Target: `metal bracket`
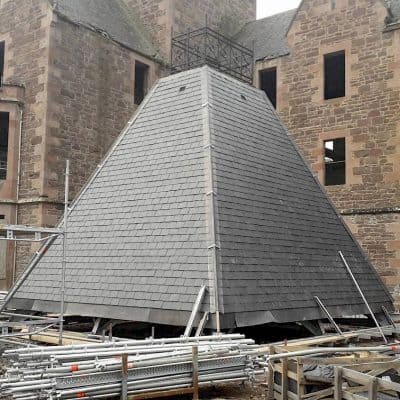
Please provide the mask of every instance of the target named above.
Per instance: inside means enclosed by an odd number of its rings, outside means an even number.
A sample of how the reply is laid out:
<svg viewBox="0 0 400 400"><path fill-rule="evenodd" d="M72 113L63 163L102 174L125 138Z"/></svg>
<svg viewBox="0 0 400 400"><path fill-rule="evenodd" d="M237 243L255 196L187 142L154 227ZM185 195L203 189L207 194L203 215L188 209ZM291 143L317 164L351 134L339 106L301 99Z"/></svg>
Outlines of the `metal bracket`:
<svg viewBox="0 0 400 400"><path fill-rule="evenodd" d="M195 335L195 337L197 337L201 336L206 325L209 319L209 312L205 312L197 328Z"/></svg>
<svg viewBox="0 0 400 400"><path fill-rule="evenodd" d="M197 315L200 310L206 291L206 286L202 286L199 291L198 295L195 302L188 322L183 336L185 337L189 337L191 333L195 319Z"/></svg>
<svg viewBox="0 0 400 400"><path fill-rule="evenodd" d="M91 332L93 334L97 334L102 318L98 317L100 318L96 318L94 323L93 328Z"/></svg>
<svg viewBox="0 0 400 400"><path fill-rule="evenodd" d="M389 313L385 306L382 305L381 308L388 322L396 329L397 329L396 325Z"/></svg>
<svg viewBox="0 0 400 400"><path fill-rule="evenodd" d="M343 335L343 333L339 327L336 323L331 315L318 296L314 296L314 298L318 305L325 314L330 322L333 326L339 335Z"/></svg>
<svg viewBox="0 0 400 400"><path fill-rule="evenodd" d="M341 259L352 279L354 284L356 287L366 306L371 316L381 335L385 344L389 343L388 342L385 335L374 314L370 306L361 289L355 277L352 272L352 271L343 254L340 250L339 253Z"/></svg>

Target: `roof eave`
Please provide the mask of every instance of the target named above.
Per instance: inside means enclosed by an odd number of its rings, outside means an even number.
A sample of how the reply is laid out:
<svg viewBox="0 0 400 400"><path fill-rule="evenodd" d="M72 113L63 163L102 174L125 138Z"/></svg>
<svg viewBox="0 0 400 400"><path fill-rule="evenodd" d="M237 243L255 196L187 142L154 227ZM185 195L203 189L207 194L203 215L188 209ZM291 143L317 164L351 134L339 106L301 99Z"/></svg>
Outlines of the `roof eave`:
<svg viewBox="0 0 400 400"><path fill-rule="evenodd" d="M290 53L289 51L284 53L275 55L268 55L263 57L257 58L256 57L255 62L261 62L268 61L276 59L290 55Z"/></svg>
<svg viewBox="0 0 400 400"><path fill-rule="evenodd" d="M399 20L386 24L385 28L384 28L383 32L389 32L395 30L400 29L400 18Z"/></svg>

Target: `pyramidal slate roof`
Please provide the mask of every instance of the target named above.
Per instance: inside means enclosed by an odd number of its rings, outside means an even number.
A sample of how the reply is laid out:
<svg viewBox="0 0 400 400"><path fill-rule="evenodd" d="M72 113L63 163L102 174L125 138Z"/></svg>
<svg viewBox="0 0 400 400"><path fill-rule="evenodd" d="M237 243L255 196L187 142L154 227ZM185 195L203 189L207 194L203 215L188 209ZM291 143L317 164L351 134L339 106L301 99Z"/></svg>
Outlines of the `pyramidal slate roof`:
<svg viewBox="0 0 400 400"><path fill-rule="evenodd" d="M281 322L317 319L323 317L312 296L318 296L334 316L365 313L366 309L339 257L338 251L343 252L374 311L379 311L382 305L392 309L390 295L344 225L292 142L272 106L263 92L204 66L159 80L102 164L73 205L69 217L68 244L68 263L66 277L66 312L71 314L179 325L186 324L200 288L205 285L209 291L203 303L203 311L211 311L210 327L216 327L215 314L219 311L223 328ZM29 275L11 300L12 307L52 312L59 311L62 243L57 239L36 266L31 265Z"/></svg>
<svg viewBox="0 0 400 400"><path fill-rule="evenodd" d="M157 54L157 50L146 31L141 25L139 21L132 21L131 18L123 8L118 0L50 0L53 7L57 13L78 24L99 32L104 33L117 42L146 56L155 57Z"/></svg>

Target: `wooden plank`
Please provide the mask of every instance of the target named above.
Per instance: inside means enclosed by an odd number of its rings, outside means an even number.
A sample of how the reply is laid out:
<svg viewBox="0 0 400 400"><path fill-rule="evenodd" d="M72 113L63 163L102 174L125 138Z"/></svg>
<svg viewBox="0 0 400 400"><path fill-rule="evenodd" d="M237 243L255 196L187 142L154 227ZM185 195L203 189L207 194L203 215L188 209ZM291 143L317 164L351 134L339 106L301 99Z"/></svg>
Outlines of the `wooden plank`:
<svg viewBox="0 0 400 400"><path fill-rule="evenodd" d="M28 334L20 338L28 339L27 340L31 339L33 341L42 343L58 345L59 343L59 334L54 332L49 332L47 331L42 333L34 335L29 336ZM83 335L79 335L71 332L65 332L63 335L63 345L85 344L90 343L102 343L98 340L88 338Z"/></svg>
<svg viewBox="0 0 400 400"><path fill-rule="evenodd" d="M288 379L289 378L294 380L297 381L297 373L293 372L288 369L287 372ZM276 363L275 366L275 372L283 373L283 363Z"/></svg>
<svg viewBox="0 0 400 400"><path fill-rule="evenodd" d="M274 361L270 361L268 365L268 389L267 398L270 400L274 400L274 365L275 365ZM271 346L269 350L269 354L275 354L274 346Z"/></svg>
<svg viewBox="0 0 400 400"><path fill-rule="evenodd" d="M368 386L359 386L355 387L347 387L346 390L347 392L352 393L361 393L359 392L367 393L368 391Z"/></svg>
<svg viewBox="0 0 400 400"><path fill-rule="evenodd" d="M288 376L288 359L283 359L282 362L282 399L284 400L288 400L288 383L289 385Z"/></svg>
<svg viewBox="0 0 400 400"><path fill-rule="evenodd" d="M332 387L330 388L324 389L317 392L310 393L308 394L302 395L300 399L305 400L316 400L323 399L329 396L333 396L334 392L334 388Z"/></svg>
<svg viewBox="0 0 400 400"><path fill-rule="evenodd" d="M375 378L372 378L368 386L368 400L375 400L377 399L378 391L378 378L374 377Z"/></svg>
<svg viewBox="0 0 400 400"><path fill-rule="evenodd" d="M287 394L289 400L299 400L299 397L297 396L298 395L290 391L288 391Z"/></svg>
<svg viewBox="0 0 400 400"><path fill-rule="evenodd" d="M274 400L282 400L282 395L280 393L276 392L275 391L274 397L275 395Z"/></svg>
<svg viewBox="0 0 400 400"><path fill-rule="evenodd" d="M361 396L356 394L345 391L343 391L343 396L342 398L346 400L366 400L366 398L365 396Z"/></svg>
<svg viewBox="0 0 400 400"><path fill-rule="evenodd" d="M193 384L193 400L198 400L199 398L199 378L198 357L198 348L197 346L193 346L192 351L192 356L193 372L192 376Z"/></svg>
<svg viewBox="0 0 400 400"><path fill-rule="evenodd" d="M370 370L366 373L371 376L375 376L382 375L390 369L387 368L380 368L382 369L378 369Z"/></svg>
<svg viewBox="0 0 400 400"><path fill-rule="evenodd" d="M391 358L389 359L379 359L369 362L368 361L347 366L346 368L348 369L355 370L360 372L371 371L377 369L395 369L400 368L400 360L399 360Z"/></svg>
<svg viewBox="0 0 400 400"><path fill-rule="evenodd" d="M274 395L275 397L277 393L280 394L281 394L282 387L280 387L282 386L275 383L273 385L274 391Z"/></svg>
<svg viewBox="0 0 400 400"><path fill-rule="evenodd" d="M128 375L128 354L122 354L121 360L122 364L122 377L121 381L122 383L121 400L127 400L128 390L128 381L127 383Z"/></svg>
<svg viewBox="0 0 400 400"><path fill-rule="evenodd" d="M355 331L348 332L344 332L342 336L334 334L329 334L321 336L308 338L304 339L297 339L288 341L284 343L282 342L276 342L260 348L260 351L268 352L271 346L279 347L279 348L283 347L285 351L291 351L296 346L300 346L302 349L314 346L325 345L331 343L338 343L352 339L358 338L362 335L367 334L372 335L376 334L377 337L380 337L379 333L376 328L370 328L366 329L362 329ZM387 336L393 334L393 327L389 326L381 327Z"/></svg>
<svg viewBox="0 0 400 400"><path fill-rule="evenodd" d="M153 399L166 397L170 397L188 394L193 394L193 388L188 388L186 389L179 389L166 391L162 391L149 393L145 393L136 395L132 395L128 396L128 400L140 400Z"/></svg>
<svg viewBox="0 0 400 400"><path fill-rule="evenodd" d="M400 393L400 384L395 382L391 382L384 380L380 378L374 378L377 379L378 384L378 388L379 390L392 391L399 393Z"/></svg>
<svg viewBox="0 0 400 400"><path fill-rule="evenodd" d="M300 358L297 359L296 372L296 376L297 394L299 399L300 399L305 395L306 389L305 391L304 380L304 366Z"/></svg>
<svg viewBox="0 0 400 400"><path fill-rule="evenodd" d="M351 370L346 368L342 368L342 377L344 380L348 380L355 383L362 385L368 385L371 379L372 378L363 373L356 371Z"/></svg>
<svg viewBox="0 0 400 400"><path fill-rule="evenodd" d="M370 363L389 362L394 361L394 358L389 356L383 356L379 354L371 353L365 353L360 355L362 357L357 358L353 355L344 356L324 357L310 357L304 356L300 357L304 360L307 360L307 363L315 363L321 365L333 365L331 364L339 365L351 365L349 366L364 365Z"/></svg>
<svg viewBox="0 0 400 400"><path fill-rule="evenodd" d="M342 385L343 387L343 371L342 367L335 367L334 374L334 399L337 400L342 400L343 396Z"/></svg>

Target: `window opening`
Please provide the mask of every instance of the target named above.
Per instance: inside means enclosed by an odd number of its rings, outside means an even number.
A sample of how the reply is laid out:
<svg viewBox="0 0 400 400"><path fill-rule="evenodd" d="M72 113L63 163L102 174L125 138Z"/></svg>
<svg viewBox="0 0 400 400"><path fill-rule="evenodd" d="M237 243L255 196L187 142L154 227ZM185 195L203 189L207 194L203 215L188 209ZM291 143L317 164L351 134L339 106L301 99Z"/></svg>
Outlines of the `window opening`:
<svg viewBox="0 0 400 400"><path fill-rule="evenodd" d="M343 51L327 54L324 57L324 97L326 100L331 99L343 97L345 96L345 52Z"/></svg>
<svg viewBox="0 0 400 400"><path fill-rule="evenodd" d="M3 82L4 68L5 50L5 42L3 41L4 42L0 42L0 86L1 86Z"/></svg>
<svg viewBox="0 0 400 400"><path fill-rule="evenodd" d="M134 99L134 103L138 105L142 102L146 94L147 87L148 83L148 73L149 69L148 65L135 61L135 80Z"/></svg>
<svg viewBox="0 0 400 400"><path fill-rule="evenodd" d="M0 180L5 180L7 175L7 168L8 148L9 126L9 114L4 112L0 112Z"/></svg>
<svg viewBox="0 0 400 400"><path fill-rule="evenodd" d="M345 138L340 138L338 139L329 140L324 142L325 160L325 185L328 186L338 185L342 185L346 183L346 176L345 143Z"/></svg>
<svg viewBox="0 0 400 400"><path fill-rule="evenodd" d="M264 70L260 71L259 75L260 85L260 89L264 91L275 108L277 104L277 68L271 68Z"/></svg>

